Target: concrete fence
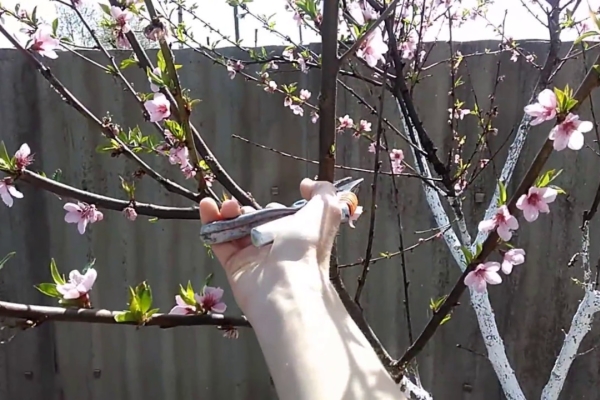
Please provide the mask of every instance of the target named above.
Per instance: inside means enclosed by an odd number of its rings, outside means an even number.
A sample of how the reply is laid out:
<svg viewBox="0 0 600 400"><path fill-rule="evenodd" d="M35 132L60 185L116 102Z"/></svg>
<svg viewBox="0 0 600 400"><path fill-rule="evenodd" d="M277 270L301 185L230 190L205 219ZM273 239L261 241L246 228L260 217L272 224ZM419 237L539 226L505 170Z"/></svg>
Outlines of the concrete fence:
<svg viewBox="0 0 600 400"><path fill-rule="evenodd" d="M12 339L0 346L0 399L23 400L262 399L276 398L262 355L251 330L241 330L240 340L226 340L216 328L203 327L167 329L58 323L48 323L27 331L1 330L3 340ZM215 272L215 284L228 288L225 276L198 239L199 221L127 221L120 213L106 212L104 222L93 225L85 235L79 235L73 225L65 224L61 199L21 184L25 197L9 209L0 205L0 257L12 250L18 254L0 273L0 299L31 304L53 304L34 289L33 284L50 281L49 260L55 258L62 272L82 267L94 257L99 275L91 300L98 307L116 310L125 308L128 286L146 280L152 285L156 304L166 311L172 306L178 284L192 280L198 287L208 273ZM569 193L552 204L552 213L531 224L522 224L514 242L527 251L527 261L489 293L507 353L528 398L539 398L583 291L570 278L581 278L579 263L568 269L568 260L579 250L581 214L591 203L599 178L599 157L587 148L579 152L566 151L552 155L549 167L565 169L557 183ZM231 137L235 133L263 145L315 161L317 157L319 127L281 107L284 99L238 77L231 81L225 71L191 50L177 50L183 84L201 101L192 119L229 173L263 204L273 200L287 204L297 200L299 180L316 174L316 166L249 145ZM15 50L1 50L0 135L12 152L24 141L36 152L36 168L49 174L60 168L63 182L94 192L122 198L118 176L136 170L135 164L94 152L103 139L98 131L62 101L41 76ZM363 301L372 327L392 354L399 357L409 344L402 267L406 264L412 332L416 336L429 319L429 301L448 292L461 272L442 241L431 241L400 257L372 264ZM491 93L499 113L494 123L500 133L490 141L491 150L500 154L465 196L465 213L473 233L488 203L509 144L537 78L536 68L521 61L512 63L507 55L466 58L459 72L465 84L457 89L457 96L471 109L477 99L481 108L489 108ZM423 385L438 399L502 400L503 396L489 361L467 296L418 359ZM99 117L109 112L113 120L126 128L138 124L145 132L152 129L142 118L137 105L113 78L74 55L63 54L48 65L70 90ZM397 211L390 177L380 178L374 254L399 250L399 215L404 246L413 244L435 226L417 178L398 178L399 202ZM448 120L450 76L441 65L415 90L416 104L425 125L444 155L452 143ZM575 360L561 399L596 399L600 369L596 349ZM337 148L339 164L370 169L374 161L365 143L342 133ZM366 217L353 232L343 227L340 239L340 263L351 263L364 256L368 226ZM190 203L167 192L149 178L140 182L136 197L141 201L182 207ZM514 190L547 134L550 124L532 129L509 190ZM298 86L318 94L319 71L272 74L278 83L298 81ZM339 90L339 114L377 122L347 91ZM569 61L555 80L558 86L577 86L585 72L582 60ZM144 156L159 172L190 186L165 159ZM480 131L473 115L458 123L471 147ZM379 92L349 77L344 80L375 106ZM462 54L498 48L497 42L460 43ZM148 91L146 79L134 69L126 71L139 91ZM543 60L548 44L533 41L523 46ZM582 352L597 345L599 329L594 328L583 343ZM438 44L433 51L432 60L442 60L450 54L446 44ZM359 269L345 268L345 280L353 292ZM399 125L392 98L386 98L386 116ZM409 150L400 138L388 131L388 138L400 148ZM599 242L598 218L592 226L592 244ZM585 144L597 149L596 133L588 133ZM589 100L580 109L584 117L592 118ZM228 289L226 297L231 313L238 313ZM599 246L592 245L592 263L599 259ZM85 55L106 65L100 54L89 52ZM369 208L368 184L360 199ZM115 52L118 60L129 56L127 52ZM351 173L371 180L371 174Z"/></svg>

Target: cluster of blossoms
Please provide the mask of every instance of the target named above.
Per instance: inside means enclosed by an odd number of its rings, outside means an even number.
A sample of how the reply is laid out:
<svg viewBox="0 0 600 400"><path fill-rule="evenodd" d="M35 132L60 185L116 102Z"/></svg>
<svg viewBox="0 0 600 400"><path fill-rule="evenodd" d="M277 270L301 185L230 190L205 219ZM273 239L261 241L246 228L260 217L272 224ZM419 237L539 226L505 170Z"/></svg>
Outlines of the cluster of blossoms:
<svg viewBox="0 0 600 400"><path fill-rule="evenodd" d="M501 283L503 278L497 272L501 270L506 274L511 274L513 265L518 265L524 262L525 253L523 249L512 248L504 253L504 258L502 264L492 261L481 263L465 277L465 284L479 291L485 290L487 284L495 285ZM580 150L584 144L584 133L593 129L593 124L588 121L581 121L579 116L567 111L566 113L550 131L548 138L553 141L553 148L557 151L561 151L568 147L573 150ZM516 208L522 211L524 219L528 222L532 222L538 219L540 213L546 214L550 212L549 204L554 202L559 192L555 188L547 186L534 186L529 188L527 193L520 196L516 203ZM544 89L539 95L536 103L528 105L524 108L525 113L534 117L530 125L538 125L546 121L552 120L561 114L560 105L555 92L549 89ZM496 231L499 237L505 242L511 241L513 232L519 229L519 224L506 205L501 205L492 218L480 222L478 228L482 232L488 232Z"/></svg>

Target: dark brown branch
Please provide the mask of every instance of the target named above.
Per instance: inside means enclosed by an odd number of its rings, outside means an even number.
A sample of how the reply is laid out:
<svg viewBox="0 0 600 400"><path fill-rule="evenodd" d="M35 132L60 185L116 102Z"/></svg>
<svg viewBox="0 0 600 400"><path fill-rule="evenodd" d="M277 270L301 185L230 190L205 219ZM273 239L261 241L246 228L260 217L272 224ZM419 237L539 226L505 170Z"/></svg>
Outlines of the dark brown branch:
<svg viewBox="0 0 600 400"><path fill-rule="evenodd" d="M479 263L484 262L495 249L498 243L498 235L495 230L488 237L483 244L481 253L468 265L439 309L434 314L415 342L398 362L398 366L402 369L419 353L434 335L443 320L456 306L462 294L466 288L464 281L466 275L474 269ZM548 138L539 151L523 179L506 206L512 214L516 211L516 203L519 197L527 192L534 183L551 154L553 150L553 141ZM590 94L594 88L600 86L600 75L592 68L586 76L574 95L574 99L579 101L572 111L574 112ZM594 62L594 64L600 63L600 54Z"/></svg>
<svg viewBox="0 0 600 400"><path fill-rule="evenodd" d="M380 95L379 114L376 138L376 145L374 165L374 173L371 188L371 202L369 228L367 242L367 246L365 252L365 257L362 271L358 279L357 288L355 294L354 301L360 308L360 298L365 285L369 269L369 265L371 257L375 232L375 221L377 205L377 186L379 175L379 171L381 168L381 162L379 157L381 152L380 146L383 130L383 120L385 92L385 87L382 87Z"/></svg>
<svg viewBox="0 0 600 400"><path fill-rule="evenodd" d="M127 157L133 160L149 175L169 191L183 196L197 203L202 197L198 194L194 193L175 183L165 178L153 169L132 151L127 145L117 138L112 126L103 123L80 102L54 75L51 70L36 58L32 53L27 50L0 24L0 32L20 51L24 54L27 58L41 74L62 97L65 102L72 107L88 120L98 127L105 136L114 140L120 145L123 152Z"/></svg>
<svg viewBox="0 0 600 400"><path fill-rule="evenodd" d="M323 0L323 20L321 28L322 40L322 61L321 88L319 102L319 163L318 180L327 181L333 182L334 178L336 131L337 79L340 64L337 52L338 51L337 42L339 0Z"/></svg>
<svg viewBox="0 0 600 400"><path fill-rule="evenodd" d="M67 322L92 323L122 325L155 326L162 328L171 328L181 326L221 326L250 327L249 323L245 317L235 317L219 315L183 315L155 314L142 325L136 322L118 322L113 318L121 312L98 309L78 309L22 304L0 301L0 317L12 318L31 321L31 326L36 326L46 321Z"/></svg>
<svg viewBox="0 0 600 400"><path fill-rule="evenodd" d="M137 214L164 219L176 219L199 220L199 212L197 207L178 208L161 206L137 202L133 202L116 199L75 188L42 176L24 168L16 180L25 182L33 186L47 191L63 197L75 199L84 202L95 205L101 208L117 211L123 211L126 207L131 206L136 210Z"/></svg>

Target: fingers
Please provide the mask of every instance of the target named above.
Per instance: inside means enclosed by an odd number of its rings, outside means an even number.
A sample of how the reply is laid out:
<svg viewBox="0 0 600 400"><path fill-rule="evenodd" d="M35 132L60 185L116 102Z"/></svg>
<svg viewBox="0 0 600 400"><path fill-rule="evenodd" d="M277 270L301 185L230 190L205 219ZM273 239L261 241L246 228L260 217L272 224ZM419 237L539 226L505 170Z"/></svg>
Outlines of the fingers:
<svg viewBox="0 0 600 400"><path fill-rule="evenodd" d="M313 197L319 195L319 196L334 197L336 196L336 190L335 186L331 183L326 181L316 181L306 178L301 181L300 186L300 191L304 199L309 200Z"/></svg>
<svg viewBox="0 0 600 400"><path fill-rule="evenodd" d="M242 212L239 204L234 200L226 200L222 205L221 210L219 210L218 206L213 198L203 198L199 205L201 221L205 224L225 219L230 219L239 216ZM237 252L244 244L238 241L222 243L211 246L211 248L214 254L223 266L225 266L233 254Z"/></svg>

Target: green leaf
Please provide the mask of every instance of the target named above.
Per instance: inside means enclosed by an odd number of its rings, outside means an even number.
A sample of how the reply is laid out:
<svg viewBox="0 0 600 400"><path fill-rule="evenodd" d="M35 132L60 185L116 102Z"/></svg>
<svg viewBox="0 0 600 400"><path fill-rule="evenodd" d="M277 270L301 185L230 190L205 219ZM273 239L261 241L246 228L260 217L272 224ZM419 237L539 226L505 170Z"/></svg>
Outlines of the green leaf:
<svg viewBox="0 0 600 400"><path fill-rule="evenodd" d="M4 142L0 140L0 160L3 160L7 165L6 169L7 168L12 168L12 157L9 156L7 149Z"/></svg>
<svg viewBox="0 0 600 400"><path fill-rule="evenodd" d="M123 177L119 176L119 177L121 181L121 186L130 199L133 199L135 192L135 184L133 183L128 183Z"/></svg>
<svg viewBox="0 0 600 400"><path fill-rule="evenodd" d="M474 258L477 258L481 253L482 249L482 245L481 243L477 243L476 248L475 255L474 253Z"/></svg>
<svg viewBox="0 0 600 400"><path fill-rule="evenodd" d="M55 18L52 23L52 32L55 37L57 32L59 22L58 18Z"/></svg>
<svg viewBox="0 0 600 400"><path fill-rule="evenodd" d="M152 293L150 286L146 282L142 282L141 284L137 286L136 290L137 296L139 300L139 308L142 314L146 314L150 309L152 305L153 298Z"/></svg>
<svg viewBox="0 0 600 400"><path fill-rule="evenodd" d="M56 284L50 283L42 283L33 287L35 287L35 288L43 294L50 297L57 298L62 298L62 295L58 292L56 288Z"/></svg>
<svg viewBox="0 0 600 400"><path fill-rule="evenodd" d="M114 316L115 321L118 322L133 322L137 321L136 315L133 313L128 311L124 311L119 313Z"/></svg>
<svg viewBox="0 0 600 400"><path fill-rule="evenodd" d="M167 72L166 63L163 53L161 49L159 49L157 53L157 66L163 74Z"/></svg>
<svg viewBox="0 0 600 400"><path fill-rule="evenodd" d="M465 257L465 258L467 265L472 261L473 257L468 247L462 246L461 249Z"/></svg>
<svg viewBox="0 0 600 400"><path fill-rule="evenodd" d="M553 169L546 171L544 174L540 175L536 181L535 186L539 188L547 187L550 183L556 179L563 171L562 169L557 171L554 169Z"/></svg>
<svg viewBox="0 0 600 400"><path fill-rule="evenodd" d="M499 191L499 195L498 206L502 206L502 205L506 204L507 200L507 193L506 188L503 182L499 180L498 185Z"/></svg>
<svg viewBox="0 0 600 400"><path fill-rule="evenodd" d="M111 16L111 10L109 5L101 3L98 3L102 9L104 13L105 13L109 16Z"/></svg>
<svg viewBox="0 0 600 400"><path fill-rule="evenodd" d="M161 310L159 308L155 308L146 312L144 316L146 320L150 318L155 314Z"/></svg>
<svg viewBox="0 0 600 400"><path fill-rule="evenodd" d="M16 252L9 252L4 258L0 260L0 271L4 266L10 259L16 255Z"/></svg>
<svg viewBox="0 0 600 400"><path fill-rule="evenodd" d="M57 268L57 266L54 258L51 259L50 267L51 275L55 284L65 285L65 280L63 276L61 276Z"/></svg>
<svg viewBox="0 0 600 400"><path fill-rule="evenodd" d="M151 217L153 218L149 218L148 221L148 222L153 223L157 222L158 221L158 217Z"/></svg>
<svg viewBox="0 0 600 400"><path fill-rule="evenodd" d="M592 31L589 31L585 32L581 35L574 41L574 45L580 44L582 41L588 38L595 36L600 35L600 32Z"/></svg>
<svg viewBox="0 0 600 400"><path fill-rule="evenodd" d="M62 177L62 170L60 169L56 169L58 170L55 170L51 177L51 179L57 182L60 182Z"/></svg>
<svg viewBox="0 0 600 400"><path fill-rule="evenodd" d="M440 326L444 324L450 320L451 319L451 315L449 312L442 320L440 323Z"/></svg>
<svg viewBox="0 0 600 400"><path fill-rule="evenodd" d="M119 66L120 69L123 70L129 67L134 65L138 65L138 61L132 58L128 58L123 60L122 60Z"/></svg>
<svg viewBox="0 0 600 400"><path fill-rule="evenodd" d="M203 291L206 286L209 286L212 280L214 274L212 273L210 273L205 279L203 283Z"/></svg>
<svg viewBox="0 0 600 400"><path fill-rule="evenodd" d="M139 299L135 290L131 287L129 287L129 312L136 313L140 313L140 308Z"/></svg>

